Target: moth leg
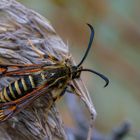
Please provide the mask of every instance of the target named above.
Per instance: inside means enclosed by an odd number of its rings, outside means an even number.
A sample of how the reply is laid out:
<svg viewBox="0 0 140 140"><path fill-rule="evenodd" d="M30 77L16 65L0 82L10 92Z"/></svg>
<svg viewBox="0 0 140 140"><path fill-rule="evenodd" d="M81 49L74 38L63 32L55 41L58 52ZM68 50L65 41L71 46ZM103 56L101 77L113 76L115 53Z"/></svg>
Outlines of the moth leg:
<svg viewBox="0 0 140 140"><path fill-rule="evenodd" d="M54 102L60 99L66 92L66 91L72 93L72 94L76 93L79 97L79 95L76 91L73 85L72 84L68 84L60 93L61 94L59 94L55 97L53 99ZM68 89L69 86L70 89Z"/></svg>
<svg viewBox="0 0 140 140"><path fill-rule="evenodd" d="M45 54L43 53L35 47L30 39L28 39L28 41L32 48L40 57L40 58L47 59L48 59L56 63L60 61L54 56L47 54L49 53Z"/></svg>
<svg viewBox="0 0 140 140"><path fill-rule="evenodd" d="M55 97L53 97L53 101L55 102L61 98L66 92L67 87L66 87Z"/></svg>
<svg viewBox="0 0 140 140"><path fill-rule="evenodd" d="M75 88L72 84L68 84L68 86L66 90L68 92L72 94L75 94L76 92L76 95L80 96L75 89Z"/></svg>
<svg viewBox="0 0 140 140"><path fill-rule="evenodd" d="M49 111L55 102L61 98L65 93L67 87L64 88L63 87L61 91L57 96L53 97L53 101L51 102L47 108L48 108L46 112L47 117L49 112Z"/></svg>
<svg viewBox="0 0 140 140"><path fill-rule="evenodd" d="M59 94L54 97L53 96L53 100L48 107L50 109L54 103L58 100L60 100L63 95L64 95L67 88L67 86L63 86L64 88L63 87Z"/></svg>

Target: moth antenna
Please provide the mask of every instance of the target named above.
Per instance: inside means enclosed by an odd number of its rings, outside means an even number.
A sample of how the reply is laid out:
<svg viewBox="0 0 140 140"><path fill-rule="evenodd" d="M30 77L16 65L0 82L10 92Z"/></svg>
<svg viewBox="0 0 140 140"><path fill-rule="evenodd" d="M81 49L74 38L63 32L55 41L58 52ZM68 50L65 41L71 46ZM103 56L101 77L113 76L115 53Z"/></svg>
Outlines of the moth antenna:
<svg viewBox="0 0 140 140"><path fill-rule="evenodd" d="M87 24L91 31L90 37L87 49L81 61L80 62L77 66L78 67L83 63L87 56L92 45L94 37L94 28L91 26L93 25L91 25L87 23Z"/></svg>
<svg viewBox="0 0 140 140"><path fill-rule="evenodd" d="M97 75L105 81L107 83L103 86L106 87L107 87L109 83L109 79L105 76L104 75L97 72L93 70L89 69L80 69L82 70L77 70L79 71L83 72L81 71L87 71L93 73Z"/></svg>

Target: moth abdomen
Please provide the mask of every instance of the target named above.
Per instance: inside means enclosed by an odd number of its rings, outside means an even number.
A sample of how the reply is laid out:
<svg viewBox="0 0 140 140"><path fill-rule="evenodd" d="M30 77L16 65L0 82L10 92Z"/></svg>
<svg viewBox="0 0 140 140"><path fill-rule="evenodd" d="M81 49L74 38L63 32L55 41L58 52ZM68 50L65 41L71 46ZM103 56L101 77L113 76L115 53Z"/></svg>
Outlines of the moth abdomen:
<svg viewBox="0 0 140 140"><path fill-rule="evenodd" d="M21 97L25 95L31 91L36 87L36 83L34 79L34 76L30 75L26 76L25 76L11 83L6 87L4 87L0 93L0 102L8 102L16 100Z"/></svg>

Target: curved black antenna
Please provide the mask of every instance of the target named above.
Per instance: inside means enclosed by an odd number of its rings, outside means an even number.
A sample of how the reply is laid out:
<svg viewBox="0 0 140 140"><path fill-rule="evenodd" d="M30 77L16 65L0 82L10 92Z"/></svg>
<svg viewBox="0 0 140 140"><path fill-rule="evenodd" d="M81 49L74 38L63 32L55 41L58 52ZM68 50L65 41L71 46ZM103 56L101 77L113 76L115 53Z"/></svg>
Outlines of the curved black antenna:
<svg viewBox="0 0 140 140"><path fill-rule="evenodd" d="M94 36L94 30L92 26L93 25L91 25L87 23L87 24L89 27L91 31L90 39L89 42L88 47L86 51L84 56L81 61L77 66L78 67L81 65L86 58L88 54L92 44Z"/></svg>
<svg viewBox="0 0 140 140"><path fill-rule="evenodd" d="M77 71L87 71L95 74L102 78L106 83L104 86L104 87L108 86L109 82L109 79L102 74L99 73L93 70L89 69L82 69Z"/></svg>

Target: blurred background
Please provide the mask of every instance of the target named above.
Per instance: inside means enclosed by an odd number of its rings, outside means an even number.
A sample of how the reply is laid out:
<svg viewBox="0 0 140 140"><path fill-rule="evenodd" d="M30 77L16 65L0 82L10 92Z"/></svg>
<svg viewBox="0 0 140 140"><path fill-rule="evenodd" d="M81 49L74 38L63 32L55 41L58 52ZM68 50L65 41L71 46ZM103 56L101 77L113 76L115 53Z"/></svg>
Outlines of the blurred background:
<svg viewBox="0 0 140 140"><path fill-rule="evenodd" d="M140 136L140 7L140 1L136 0L77 0L33 0L35 1L27 0L18 0L18 1L46 17L49 20L56 31L66 44L68 43L70 51L77 63L79 62L84 53L88 43L89 37L90 32L85 23L89 23L93 25L95 30L95 37L93 45L89 55L84 64L84 67L90 68L102 73L107 76L110 80L110 84L107 88L103 88L104 82L99 78L97 76L86 73L86 77L84 73L82 76L91 95L96 109L98 114L95 124L96 129L103 134L108 134L112 129L120 124L125 121L129 121L131 124L131 135L124 139L135 139L134 137L139 134ZM75 127L74 122L71 117L68 113L69 112L67 108L63 107L63 98L60 105L61 114L66 125L66 126Z"/></svg>

